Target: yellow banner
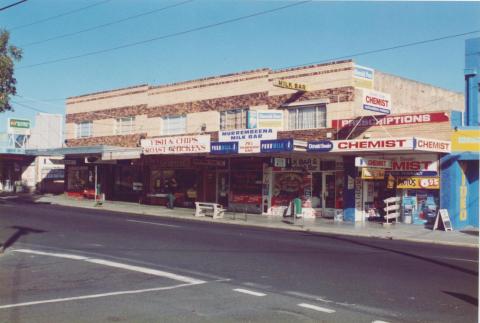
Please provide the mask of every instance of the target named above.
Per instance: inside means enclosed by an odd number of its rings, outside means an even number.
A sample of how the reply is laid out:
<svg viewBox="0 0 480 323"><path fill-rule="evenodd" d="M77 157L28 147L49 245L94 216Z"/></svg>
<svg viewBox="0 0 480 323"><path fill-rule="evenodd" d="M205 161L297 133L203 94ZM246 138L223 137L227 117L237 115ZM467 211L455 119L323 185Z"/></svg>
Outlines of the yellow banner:
<svg viewBox="0 0 480 323"><path fill-rule="evenodd" d="M440 181L439 177L397 177L397 189L440 189Z"/></svg>
<svg viewBox="0 0 480 323"><path fill-rule="evenodd" d="M382 181L385 177L385 171L384 169L372 168L362 168L362 173L361 177L362 179L371 180L375 180L382 179Z"/></svg>
<svg viewBox="0 0 480 323"><path fill-rule="evenodd" d="M452 147L452 151L461 152L471 151L472 152L480 152L480 130L459 130L452 133L452 141L451 139Z"/></svg>

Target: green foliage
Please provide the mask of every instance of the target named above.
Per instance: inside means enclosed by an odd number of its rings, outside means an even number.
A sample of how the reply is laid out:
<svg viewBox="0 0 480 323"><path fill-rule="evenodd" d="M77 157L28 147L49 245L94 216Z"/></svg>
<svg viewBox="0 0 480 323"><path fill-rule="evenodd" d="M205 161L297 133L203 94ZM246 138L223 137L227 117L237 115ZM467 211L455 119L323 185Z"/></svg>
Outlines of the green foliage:
<svg viewBox="0 0 480 323"><path fill-rule="evenodd" d="M8 110L12 110L10 103L10 96L15 95L16 93L16 80L14 76L14 63L20 61L22 57L22 51L21 49L9 44L9 38L10 36L8 31L0 29L0 113Z"/></svg>

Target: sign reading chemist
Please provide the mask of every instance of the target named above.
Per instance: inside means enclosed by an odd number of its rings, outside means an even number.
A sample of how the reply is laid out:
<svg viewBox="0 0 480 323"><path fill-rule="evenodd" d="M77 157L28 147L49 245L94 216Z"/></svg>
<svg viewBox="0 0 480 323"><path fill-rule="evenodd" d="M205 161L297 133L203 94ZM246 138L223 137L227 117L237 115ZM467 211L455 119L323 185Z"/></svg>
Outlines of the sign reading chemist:
<svg viewBox="0 0 480 323"><path fill-rule="evenodd" d="M392 106L391 105L391 98L390 94L385 93L371 90L367 89L362 89L362 105L364 110L375 111L384 114L390 114Z"/></svg>

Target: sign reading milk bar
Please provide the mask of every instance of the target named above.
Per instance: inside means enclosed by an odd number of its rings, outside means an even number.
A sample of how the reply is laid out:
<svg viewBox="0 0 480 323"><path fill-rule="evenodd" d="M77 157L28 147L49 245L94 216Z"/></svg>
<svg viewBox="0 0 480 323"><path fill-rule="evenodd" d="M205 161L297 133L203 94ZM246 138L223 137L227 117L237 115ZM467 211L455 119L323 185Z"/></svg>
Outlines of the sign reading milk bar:
<svg viewBox="0 0 480 323"><path fill-rule="evenodd" d="M185 136L165 137L146 139L141 139L141 145L143 149L143 154L147 155L158 154L177 154L200 153L210 153L210 135L195 135L193 136Z"/></svg>
<svg viewBox="0 0 480 323"><path fill-rule="evenodd" d="M256 129L243 129L235 130L219 131L219 142L229 141L252 140L256 140L277 139L277 130L270 128L258 128Z"/></svg>

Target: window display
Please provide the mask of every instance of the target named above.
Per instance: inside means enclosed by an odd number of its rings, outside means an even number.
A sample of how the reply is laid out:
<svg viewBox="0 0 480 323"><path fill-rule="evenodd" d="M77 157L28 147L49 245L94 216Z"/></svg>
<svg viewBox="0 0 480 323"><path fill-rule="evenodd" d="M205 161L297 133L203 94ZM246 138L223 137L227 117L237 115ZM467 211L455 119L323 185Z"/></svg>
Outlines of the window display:
<svg viewBox="0 0 480 323"><path fill-rule="evenodd" d="M198 176L194 169L169 169L151 168L150 173L150 179L149 194L166 194L172 189L175 196L175 205L189 207L193 206L195 201L197 200L199 183L198 183L200 176Z"/></svg>
<svg viewBox="0 0 480 323"><path fill-rule="evenodd" d="M67 191L81 191L87 189L93 189L94 187L93 171L89 170L88 166L71 166L67 168Z"/></svg>

